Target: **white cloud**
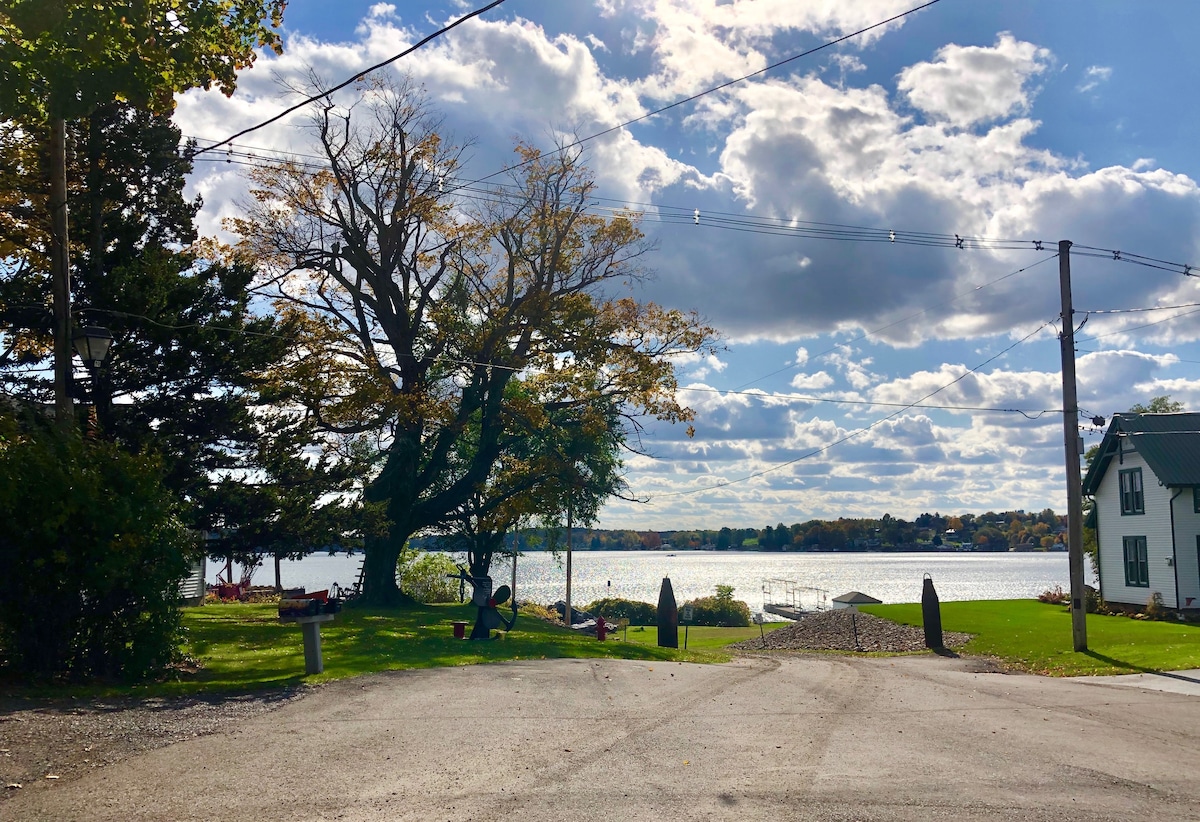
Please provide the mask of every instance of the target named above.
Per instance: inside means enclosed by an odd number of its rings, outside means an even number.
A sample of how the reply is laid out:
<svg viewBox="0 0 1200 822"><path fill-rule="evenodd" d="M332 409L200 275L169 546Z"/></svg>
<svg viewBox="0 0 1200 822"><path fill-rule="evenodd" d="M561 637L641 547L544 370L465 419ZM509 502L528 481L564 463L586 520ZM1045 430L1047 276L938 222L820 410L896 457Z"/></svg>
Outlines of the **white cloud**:
<svg viewBox="0 0 1200 822"><path fill-rule="evenodd" d="M947 45L938 51L934 62L920 63L906 68L900 73L898 87L915 107L937 120L946 122L955 127L963 128L1017 114L1024 114L1030 109L1031 91L1026 86L1030 79L1046 70L1051 60L1050 52L1031 43L1016 40L1010 33L1002 33L993 47Z"/></svg>
<svg viewBox="0 0 1200 822"><path fill-rule="evenodd" d="M1111 67L1091 66L1085 70L1083 78L1077 87L1077 91L1081 93L1086 93L1092 91L1110 79L1113 71Z"/></svg>
<svg viewBox="0 0 1200 822"><path fill-rule="evenodd" d="M793 377L790 384L794 388L800 390L817 390L825 388L833 384L834 380L829 374L824 371L820 371L812 374L798 374Z"/></svg>
<svg viewBox="0 0 1200 822"><path fill-rule="evenodd" d="M1161 143L1144 142L1107 156L1140 157L1129 166L1089 167L1056 121L1042 133L1034 114L1039 82L1072 84L1045 47L1002 34L990 46L946 45L896 73L877 31L873 45L806 64L800 73L774 72L588 144L603 198L648 204L644 228L660 249L646 260L659 273L639 293L669 306L697 310L730 341L729 357L680 359L681 398L698 412L694 440L677 427L650 425L643 434L657 460L634 455L627 465L638 491L669 493L767 474L694 497L666 497L661 509L618 505L604 515L676 527L686 523L733 524L935 510L1062 507L1061 392L1053 327L927 400L928 405L1018 408L1030 414L840 405L770 397L770 391L819 391L827 398L906 404L952 382L1060 312L1054 246L1058 239L1183 261L1200 261L1200 190L1192 177L1156 167ZM842 34L906 9L909 2L797 3L792 0L604 0L579 30L556 35L525 19L501 16L470 21L405 65L426 89L458 141L476 138L472 167L482 176L503 167L517 134L544 146L565 133L592 134L794 52L803 34ZM1090 315L1078 338L1080 406L1105 416L1163 393L1200 409L1200 385L1179 356L1160 353L1200 339L1200 325L1180 311ZM404 5L378 4L363 19L353 43L291 37L284 57L265 56L242 77L235 98L191 93L181 99L177 119L186 133L220 138L280 110L286 103L275 76L296 84L308 66L337 81L406 47L428 26ZM1200 303L1200 280L1082 254L1072 257L1078 324L1087 310ZM857 226L945 235L1003 237L1027 241L1002 250L957 250L834 237ZM206 198L201 225L208 232L247 188L237 165L198 163L191 189ZM306 151L301 113L242 142ZM737 394L715 390L721 380L771 389ZM1109 67L1091 66L1078 85L1108 81ZM851 434L846 442L807 456Z"/></svg>
<svg viewBox="0 0 1200 822"><path fill-rule="evenodd" d="M759 70L782 55L773 53L781 48L774 40L792 32L809 32L826 39L855 31L896 15L910 7L906 0L859 0L853 3L798 3L793 0L758 0L754 2L727 3L720 0L605 0L604 9L611 14L622 12L641 22L634 46L635 50L652 49L656 71L645 79L640 89L649 97L664 99L690 95L706 87ZM864 48L905 23L903 19L856 37L852 47ZM804 49L789 44L781 49L790 54Z"/></svg>

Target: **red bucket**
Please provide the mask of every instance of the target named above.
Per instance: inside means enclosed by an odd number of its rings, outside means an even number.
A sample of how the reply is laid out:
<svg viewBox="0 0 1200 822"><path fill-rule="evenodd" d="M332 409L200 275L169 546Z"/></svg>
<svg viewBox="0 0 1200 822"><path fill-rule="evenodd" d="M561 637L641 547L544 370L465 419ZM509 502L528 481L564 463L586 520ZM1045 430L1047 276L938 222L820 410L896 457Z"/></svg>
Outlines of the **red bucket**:
<svg viewBox="0 0 1200 822"><path fill-rule="evenodd" d="M466 627L468 623L465 621L452 621L454 638L459 639L464 639Z"/></svg>

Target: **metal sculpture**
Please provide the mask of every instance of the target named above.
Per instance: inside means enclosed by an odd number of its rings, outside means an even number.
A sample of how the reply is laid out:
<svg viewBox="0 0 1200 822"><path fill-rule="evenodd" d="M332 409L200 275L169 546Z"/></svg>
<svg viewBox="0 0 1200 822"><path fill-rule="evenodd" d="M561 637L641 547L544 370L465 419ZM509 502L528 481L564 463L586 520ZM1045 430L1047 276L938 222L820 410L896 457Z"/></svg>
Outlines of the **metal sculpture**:
<svg viewBox="0 0 1200 822"><path fill-rule="evenodd" d="M511 604L511 619L505 619L498 607L509 601L511 590L508 585L502 585L493 592L492 587L492 580L490 576L472 576L465 567L459 566L459 574L447 575L451 578L460 580L461 589L465 594L465 585L470 584L472 588L471 602L477 607L477 616L469 640L489 639L492 631L502 628L506 631L511 630L517 616L517 605L514 598Z"/></svg>

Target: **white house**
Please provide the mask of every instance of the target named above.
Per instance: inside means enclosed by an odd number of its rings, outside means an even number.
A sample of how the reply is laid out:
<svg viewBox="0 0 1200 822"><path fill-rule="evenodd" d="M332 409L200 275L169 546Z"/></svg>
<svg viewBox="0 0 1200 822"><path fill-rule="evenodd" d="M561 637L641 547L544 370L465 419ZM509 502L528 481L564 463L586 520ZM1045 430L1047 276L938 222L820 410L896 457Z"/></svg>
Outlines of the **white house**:
<svg viewBox="0 0 1200 822"><path fill-rule="evenodd" d="M1167 608L1200 609L1200 413L1116 414L1083 481L1083 493L1093 498L1094 506L1088 522L1097 529L1100 594L1108 602L1143 606L1157 592Z"/></svg>

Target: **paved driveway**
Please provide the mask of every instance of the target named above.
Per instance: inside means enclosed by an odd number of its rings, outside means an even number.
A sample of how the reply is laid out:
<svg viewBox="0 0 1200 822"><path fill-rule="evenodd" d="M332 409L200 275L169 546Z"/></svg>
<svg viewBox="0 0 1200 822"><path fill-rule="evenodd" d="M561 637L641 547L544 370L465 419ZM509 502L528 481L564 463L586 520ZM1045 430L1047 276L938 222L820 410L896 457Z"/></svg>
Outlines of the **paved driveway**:
<svg viewBox="0 0 1200 822"><path fill-rule="evenodd" d="M76 780L11 799L0 810L13 820L447 820L757 820L1200 820L1200 701L1195 696L1108 684L991 673L972 660L924 656L883 659L806 656L748 659L720 666L592 660L523 662L378 675L324 686L302 700L223 733L162 748Z"/></svg>

